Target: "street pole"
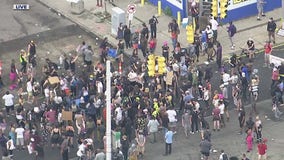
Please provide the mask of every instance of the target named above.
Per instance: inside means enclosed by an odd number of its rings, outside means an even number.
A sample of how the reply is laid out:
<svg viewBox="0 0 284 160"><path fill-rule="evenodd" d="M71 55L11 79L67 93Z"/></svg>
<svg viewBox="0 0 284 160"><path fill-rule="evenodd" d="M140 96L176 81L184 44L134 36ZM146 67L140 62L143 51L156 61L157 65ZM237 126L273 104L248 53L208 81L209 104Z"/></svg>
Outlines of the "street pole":
<svg viewBox="0 0 284 160"><path fill-rule="evenodd" d="M284 0L282 0L282 12L281 10L282 14L281 12L282 16L282 18L281 16L282 20L281 22L283 23L284 17ZM281 23L281 25L282 25L282 24Z"/></svg>
<svg viewBox="0 0 284 160"><path fill-rule="evenodd" d="M106 99L106 160L111 160L112 153L111 142L111 77L112 75L110 70L111 68L110 64L110 60L107 60L106 63L106 93L105 91Z"/></svg>

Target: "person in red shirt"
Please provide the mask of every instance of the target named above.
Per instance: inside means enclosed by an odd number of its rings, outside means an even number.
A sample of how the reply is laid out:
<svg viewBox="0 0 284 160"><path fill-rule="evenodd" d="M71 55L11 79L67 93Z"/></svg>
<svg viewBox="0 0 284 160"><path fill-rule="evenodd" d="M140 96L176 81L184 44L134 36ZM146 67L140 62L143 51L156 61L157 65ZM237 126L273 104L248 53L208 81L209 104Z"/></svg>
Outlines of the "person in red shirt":
<svg viewBox="0 0 284 160"><path fill-rule="evenodd" d="M150 42L149 40L149 45L150 53L153 54L155 50L156 46L156 42L155 38L151 38Z"/></svg>
<svg viewBox="0 0 284 160"><path fill-rule="evenodd" d="M272 71L272 78L271 76L272 81L272 85L270 86L273 86L279 79L279 72L278 68L274 67Z"/></svg>
<svg viewBox="0 0 284 160"><path fill-rule="evenodd" d="M47 119L48 123L53 124L56 122L56 111L51 108L50 110L45 113L45 118Z"/></svg>
<svg viewBox="0 0 284 160"><path fill-rule="evenodd" d="M265 61L264 67L269 67L270 65L270 57L272 50L272 46L270 42L271 41L266 41L266 44L264 46L264 55L265 53L264 58L264 63Z"/></svg>
<svg viewBox="0 0 284 160"><path fill-rule="evenodd" d="M258 147L258 160L267 160L267 155L266 154L267 148L267 144L266 146L267 139L263 139L261 143L259 143L257 147Z"/></svg>

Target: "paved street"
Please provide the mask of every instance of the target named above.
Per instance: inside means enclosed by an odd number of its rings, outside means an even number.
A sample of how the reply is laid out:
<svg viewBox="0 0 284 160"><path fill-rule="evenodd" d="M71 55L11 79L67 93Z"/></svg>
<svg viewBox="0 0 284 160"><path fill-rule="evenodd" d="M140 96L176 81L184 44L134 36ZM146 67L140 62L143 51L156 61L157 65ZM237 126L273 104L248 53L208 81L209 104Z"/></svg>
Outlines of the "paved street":
<svg viewBox="0 0 284 160"><path fill-rule="evenodd" d="M38 69L36 79L40 80L42 75L41 68L45 63L45 58L49 58L56 63L59 63L59 57L64 53L73 53L78 45L82 43L83 39L87 43L93 46L94 49L97 50L97 43L95 35L89 34L82 30L75 24L53 12L44 6L33 0L29 1L29 3L32 9L28 11L13 11L11 6L16 2L6 0L8 1L1 1L0 4L1 11L0 15L0 19L8 19L5 24L2 21L0 28L1 39L0 44L0 58L3 64L2 77L5 87L1 88L0 95L2 96L8 89L10 83L9 76L11 59L15 59L17 67L20 67L19 60L19 50L27 48L27 45L30 40L34 40L37 45L37 51ZM50 144L46 144L45 151L45 160L61 160L59 149L51 149ZM16 150L14 153L14 160L30 160L32 159L27 150L21 151ZM76 155L77 148L75 148L70 151L70 157L75 157ZM15 122L14 117L10 117L8 122ZM80 70L81 64L81 59L79 59L78 69ZM16 91L12 91L13 95L17 95ZM34 107L27 103L28 108ZM98 55L95 55L95 59L98 59ZM3 103L1 98L1 103Z"/></svg>
<svg viewBox="0 0 284 160"><path fill-rule="evenodd" d="M268 146L268 151L269 159L274 160L280 160L284 155L280 148L284 145L282 133L284 131L283 127L283 115L281 121L277 121L274 117L272 112L270 91L271 78L271 69L265 68L263 66L263 53L261 53L255 58L254 68L259 69L260 82L259 95L259 100L257 103L257 109L259 112L260 119L262 120L264 128L263 129L263 136L269 139ZM190 135L188 139L183 133L183 131L180 127L173 143L173 154L167 157L163 156L164 150L164 144L161 138L157 144L152 144L148 143L146 150L146 159L148 160L152 159L163 160L196 160L200 159L200 152L199 148L200 134ZM237 120L238 113L234 110L230 104L231 109L230 114L230 122L226 123L226 127L219 132L212 132L212 139L213 149L220 151L217 153L212 153L212 156L210 160L218 160L219 154L222 149L226 151L230 156L235 156L239 157L246 152L246 147L245 140L246 134L238 135L239 128L238 119ZM275 48L273 54L275 55L284 58L283 51L284 47ZM215 75L220 75L217 72L212 79L213 88L216 88L220 81L219 77ZM257 151L255 147L253 152L247 154L251 160L257 160ZM251 106L249 102L245 106L246 111L247 119L251 110ZM210 124L211 128L213 127L212 118L211 116L206 118ZM216 64L212 65L213 70L216 70ZM282 106L281 111L284 111L284 109ZM265 118L266 115L269 118ZM232 105L232 100L230 102Z"/></svg>

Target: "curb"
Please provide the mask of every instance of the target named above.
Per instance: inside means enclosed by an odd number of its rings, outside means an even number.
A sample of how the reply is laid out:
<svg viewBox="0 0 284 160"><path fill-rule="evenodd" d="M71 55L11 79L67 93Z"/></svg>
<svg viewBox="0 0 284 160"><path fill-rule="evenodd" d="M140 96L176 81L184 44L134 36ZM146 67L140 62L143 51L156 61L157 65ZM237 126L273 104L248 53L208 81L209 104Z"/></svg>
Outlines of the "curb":
<svg viewBox="0 0 284 160"><path fill-rule="evenodd" d="M40 0L35 0L35 1L48 8L49 10L50 8L50 11L55 13L60 14L60 16L67 19L76 25L81 29L86 32L90 34L89 35L95 39L98 38L102 40L103 38L103 36L97 33L95 33L89 30L88 27L87 27L81 23L72 19L73 18L69 16L64 13L63 13L59 10L55 8L53 8L49 6L45 3ZM113 46L115 46L115 44L110 44ZM84 13L86 11L85 9Z"/></svg>
<svg viewBox="0 0 284 160"><path fill-rule="evenodd" d="M232 54L227 54L223 56L223 62L229 62L230 58ZM277 49L276 48L284 46L284 42L277 44L274 46L273 45L273 49ZM256 55L262 53L264 50L264 48L260 48L262 49L257 49L257 51L255 53ZM242 51L240 50L235 50L237 51L233 53L238 53ZM240 55L237 57L246 57L246 55Z"/></svg>

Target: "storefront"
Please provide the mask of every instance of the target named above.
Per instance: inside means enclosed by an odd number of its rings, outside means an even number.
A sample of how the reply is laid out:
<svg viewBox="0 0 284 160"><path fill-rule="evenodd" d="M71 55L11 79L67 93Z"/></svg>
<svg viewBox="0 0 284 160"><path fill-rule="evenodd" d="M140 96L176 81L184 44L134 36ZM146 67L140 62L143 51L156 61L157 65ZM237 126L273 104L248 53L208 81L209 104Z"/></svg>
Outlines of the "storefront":
<svg viewBox="0 0 284 160"><path fill-rule="evenodd" d="M248 17L257 15L257 8L256 4L257 0L229 0L228 12L227 13L227 18L222 20L224 22L234 21ZM187 9L190 8L186 5L191 4L192 0L161 0L163 10L165 10L165 8L170 9L173 17L177 18L177 13L179 10L181 14L181 18L184 18L188 16L188 14ZM281 6L281 0L266 0L264 6L264 10L265 12L270 11L274 9L282 7ZM149 0L149 2L155 5L159 4L158 3L158 0ZM203 0L195 0L197 2Z"/></svg>

